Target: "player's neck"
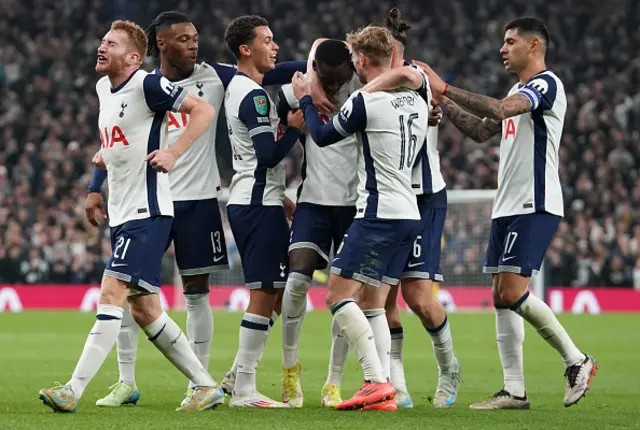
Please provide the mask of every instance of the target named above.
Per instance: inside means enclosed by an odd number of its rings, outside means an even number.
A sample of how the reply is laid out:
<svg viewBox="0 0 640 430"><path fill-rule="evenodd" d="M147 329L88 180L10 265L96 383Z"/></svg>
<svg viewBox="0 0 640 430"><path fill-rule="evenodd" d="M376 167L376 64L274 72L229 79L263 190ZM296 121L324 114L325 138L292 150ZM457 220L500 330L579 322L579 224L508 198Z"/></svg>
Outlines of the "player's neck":
<svg viewBox="0 0 640 430"><path fill-rule="evenodd" d="M541 60L534 60L530 62L526 68L519 72L520 83L524 83L528 81L535 75L547 69L544 60L540 59Z"/></svg>
<svg viewBox="0 0 640 430"><path fill-rule="evenodd" d="M107 74L112 88L117 88L126 81L135 71L139 69L139 66L129 66L117 72L111 74Z"/></svg>
<svg viewBox="0 0 640 430"><path fill-rule="evenodd" d="M372 67L367 71L366 78L367 82L370 82L387 71L392 67L388 66L378 66L376 67Z"/></svg>
<svg viewBox="0 0 640 430"><path fill-rule="evenodd" d="M160 70L159 68L161 74L168 79L172 81L180 80L184 79L188 77L193 73L194 69L192 68L187 71L180 69L173 65L168 62L161 61Z"/></svg>
<svg viewBox="0 0 640 430"><path fill-rule="evenodd" d="M248 62L239 62L237 69L240 72L246 75L260 85L262 85L264 74L259 71L252 63Z"/></svg>

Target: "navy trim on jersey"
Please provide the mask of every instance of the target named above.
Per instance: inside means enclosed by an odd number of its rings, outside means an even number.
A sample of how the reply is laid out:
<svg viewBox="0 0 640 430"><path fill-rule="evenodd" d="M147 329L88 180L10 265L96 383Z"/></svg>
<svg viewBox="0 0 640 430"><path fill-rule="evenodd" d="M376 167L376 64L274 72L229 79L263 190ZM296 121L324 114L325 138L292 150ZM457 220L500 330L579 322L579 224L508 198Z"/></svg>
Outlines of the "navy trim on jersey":
<svg viewBox="0 0 640 430"><path fill-rule="evenodd" d="M365 166L366 177L365 184L365 188L369 194L367 200L364 215L366 217L370 217L377 218L378 198L377 181L374 164L374 161L371 155L370 143L367 134L363 131L361 135L363 146L363 151Z"/></svg>
<svg viewBox="0 0 640 430"><path fill-rule="evenodd" d="M228 65L217 63L212 63L211 66L217 74L221 81L225 90L226 90L232 79L236 74L237 68L232 65Z"/></svg>
<svg viewBox="0 0 640 430"><path fill-rule="evenodd" d="M295 73L299 71L303 73L307 71L307 60L297 60L295 61L289 61L276 64L274 69L264 74L262 85L264 86L279 85L284 85L290 83Z"/></svg>
<svg viewBox="0 0 640 430"><path fill-rule="evenodd" d="M532 112L537 109L548 110L552 109L557 95L557 83L553 76L540 72L528 80L524 85L519 84L519 93L523 94L528 97L532 105ZM545 83L541 86L537 81L542 81Z"/></svg>
<svg viewBox="0 0 640 430"><path fill-rule="evenodd" d="M534 127L534 199L536 212L545 211L545 193L546 171L546 162L547 142L548 136L546 123L544 119L544 112L541 108L531 113Z"/></svg>
<svg viewBox="0 0 640 430"><path fill-rule="evenodd" d="M156 113L165 113L169 111L177 112L188 94L187 90L177 85L171 83L168 79L161 75L153 74L148 74L144 77L143 84L143 91L145 102L150 110Z"/></svg>
<svg viewBox="0 0 640 430"><path fill-rule="evenodd" d="M125 81L116 87L114 88L110 88L111 94L115 94L116 93L126 86L126 85L140 69L136 69Z"/></svg>
<svg viewBox="0 0 640 430"><path fill-rule="evenodd" d="M432 177L427 148L427 141L425 137L425 141L421 149L420 157L422 174L422 194L433 194L433 186Z"/></svg>
<svg viewBox="0 0 640 430"><path fill-rule="evenodd" d="M264 192L266 184L267 171L267 167L259 163L257 167L254 172L254 183L252 189L250 205L261 205L263 202Z"/></svg>
<svg viewBox="0 0 640 430"><path fill-rule="evenodd" d="M157 195L157 172L151 165L151 163L147 162L146 180L147 190L147 195L149 214L151 217L161 215ZM165 112L155 114L149 134L147 152L147 154L160 149L160 141Z"/></svg>

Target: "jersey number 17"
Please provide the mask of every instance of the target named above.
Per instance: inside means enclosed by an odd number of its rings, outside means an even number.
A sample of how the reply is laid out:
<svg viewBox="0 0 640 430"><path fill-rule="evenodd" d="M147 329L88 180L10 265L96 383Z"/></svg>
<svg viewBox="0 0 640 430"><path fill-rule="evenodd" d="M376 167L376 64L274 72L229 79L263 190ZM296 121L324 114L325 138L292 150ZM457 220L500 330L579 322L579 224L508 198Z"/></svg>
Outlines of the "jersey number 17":
<svg viewBox="0 0 640 430"><path fill-rule="evenodd" d="M404 115L400 115L399 118L401 141L401 152L400 157L399 170L404 170L405 164L407 168L412 168L415 159L417 142L418 137L412 133L412 123L419 117L419 113L411 113L408 117L405 124L405 119Z"/></svg>

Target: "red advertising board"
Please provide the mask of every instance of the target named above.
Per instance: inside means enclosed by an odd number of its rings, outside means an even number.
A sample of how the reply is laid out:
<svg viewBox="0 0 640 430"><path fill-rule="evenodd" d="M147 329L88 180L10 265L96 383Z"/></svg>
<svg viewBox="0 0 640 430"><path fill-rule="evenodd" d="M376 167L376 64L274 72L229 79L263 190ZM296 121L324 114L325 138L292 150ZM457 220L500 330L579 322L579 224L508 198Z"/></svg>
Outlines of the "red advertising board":
<svg viewBox="0 0 640 430"><path fill-rule="evenodd" d="M94 311L99 297L99 287L92 285L0 285L0 311L19 312L25 310L71 310ZM608 288L578 289L574 288L550 288L547 293L547 302L556 313L564 312L597 314L603 312L640 312L640 291L630 289ZM491 299L491 287L453 287L439 289L439 299L450 312L492 310ZM211 286L210 302L213 308L242 311L246 308L249 298L249 291L244 286ZM172 286L166 286L162 288L161 300L166 309L182 309L184 304L180 290ZM308 299L308 310L327 309L324 300L326 287L314 287L309 290ZM407 309L404 301L400 298L400 308Z"/></svg>

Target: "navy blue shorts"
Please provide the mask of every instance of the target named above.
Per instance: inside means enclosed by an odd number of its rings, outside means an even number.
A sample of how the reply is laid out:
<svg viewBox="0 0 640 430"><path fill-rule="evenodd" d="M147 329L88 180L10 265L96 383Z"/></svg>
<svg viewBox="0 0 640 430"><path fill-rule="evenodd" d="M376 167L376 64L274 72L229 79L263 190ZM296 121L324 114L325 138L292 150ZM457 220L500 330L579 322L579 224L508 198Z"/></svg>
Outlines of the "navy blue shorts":
<svg viewBox="0 0 640 430"><path fill-rule="evenodd" d="M299 203L294 213L291 231L291 243L289 247L289 251L306 248L315 250L324 260L324 264L319 264L318 269L327 268L332 242L335 250L340 244L356 213L355 205L351 207L337 206L327 206L308 203Z"/></svg>
<svg viewBox="0 0 640 430"><path fill-rule="evenodd" d="M217 270L228 269L228 258L222 221L217 198L212 199L174 202L174 220L170 235L170 239L174 244L177 263L180 275L194 275L207 274Z"/></svg>
<svg viewBox="0 0 640 430"><path fill-rule="evenodd" d="M128 221L121 225L110 228L112 255L108 262L104 274L113 278L129 283L132 288L132 293L139 292L158 293L161 281L160 277L162 258L167 246L173 218L166 216L158 216L139 220Z"/></svg>
<svg viewBox="0 0 640 430"><path fill-rule="evenodd" d="M528 277L538 272L542 264L547 249L558 227L561 217L547 213L533 213L529 214L497 218L492 220L485 264L483 271L490 274L505 272L512 272Z"/></svg>
<svg viewBox="0 0 640 430"><path fill-rule="evenodd" d="M348 230L333 262L331 272L346 278L353 279L377 287L382 282L392 285L398 284L412 246L420 227L420 220L388 220L360 218L353 221Z"/></svg>
<svg viewBox="0 0 640 430"><path fill-rule="evenodd" d="M445 281L441 272L440 262L442 238L447 211L447 196L446 189L434 194L421 195L417 196L417 201L421 216L421 221L420 231L414 242L401 278L420 279L426 279L441 282Z"/></svg>
<svg viewBox="0 0 640 430"><path fill-rule="evenodd" d="M261 206L227 205L228 217L241 259L246 285L248 289L273 288L284 288L288 274L288 263L289 225L283 207L279 206Z"/></svg>

